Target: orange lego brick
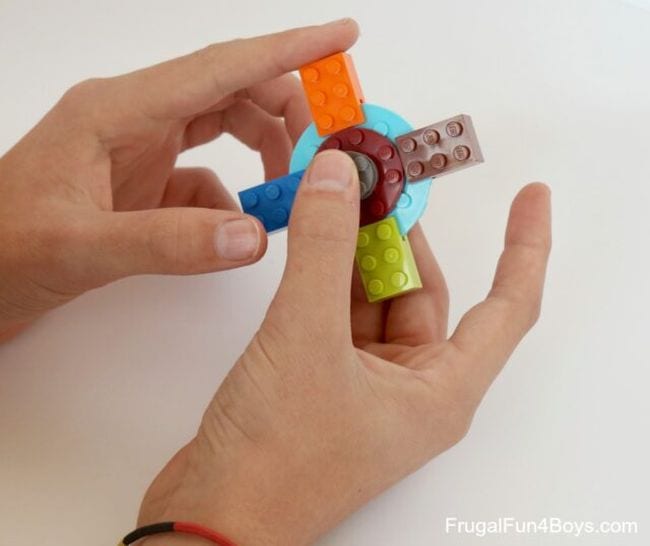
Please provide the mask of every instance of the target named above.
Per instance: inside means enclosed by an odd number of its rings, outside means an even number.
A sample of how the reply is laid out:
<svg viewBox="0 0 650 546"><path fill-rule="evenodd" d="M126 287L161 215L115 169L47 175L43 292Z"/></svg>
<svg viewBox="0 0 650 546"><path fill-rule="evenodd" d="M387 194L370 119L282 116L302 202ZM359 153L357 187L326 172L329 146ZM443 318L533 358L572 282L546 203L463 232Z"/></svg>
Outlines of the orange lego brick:
<svg viewBox="0 0 650 546"><path fill-rule="evenodd" d="M340 52L304 66L300 68L300 74L303 86L318 134L322 137L364 122L365 118L361 105L364 99L352 59L347 53Z"/></svg>

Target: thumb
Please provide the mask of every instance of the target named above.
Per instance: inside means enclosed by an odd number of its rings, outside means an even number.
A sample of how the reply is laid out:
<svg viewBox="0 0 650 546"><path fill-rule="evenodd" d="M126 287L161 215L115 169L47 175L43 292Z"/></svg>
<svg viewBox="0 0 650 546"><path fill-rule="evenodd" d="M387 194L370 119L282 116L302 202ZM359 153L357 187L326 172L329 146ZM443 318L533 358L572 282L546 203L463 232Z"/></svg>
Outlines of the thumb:
<svg viewBox="0 0 650 546"><path fill-rule="evenodd" d="M284 275L273 305L289 313L288 318L294 322L298 316L302 323L314 323L330 329L334 324L349 325L350 297L352 272L359 222L359 184L357 171L353 162L348 155L339 151L328 150L317 154L301 182L292 208L288 232L288 255Z"/></svg>
<svg viewBox="0 0 650 546"><path fill-rule="evenodd" d="M238 212L188 207L181 207L129 212L117 212L103 213L96 226L97 240L89 260L98 274L106 277L106 282L130 275L154 273L171 274L193 274L224 270L246 265L256 261L265 253L267 240L263 227L255 218Z"/></svg>

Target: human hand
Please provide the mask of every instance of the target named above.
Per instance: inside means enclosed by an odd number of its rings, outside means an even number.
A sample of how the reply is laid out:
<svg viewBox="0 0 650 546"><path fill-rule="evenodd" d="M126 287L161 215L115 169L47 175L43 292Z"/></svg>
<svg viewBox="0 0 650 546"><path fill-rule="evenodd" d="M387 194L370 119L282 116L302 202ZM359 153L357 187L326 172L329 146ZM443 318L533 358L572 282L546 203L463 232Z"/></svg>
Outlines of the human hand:
<svg viewBox="0 0 650 546"><path fill-rule="evenodd" d="M166 520L191 520L214 528L243 546L269 545L298 546L308 544L364 503L460 440L466 432L480 400L520 340L538 319L550 243L550 193L543 184L530 184L513 201L503 250L489 296L464 315L451 337L447 337L448 297L445 282L419 227L408 234L425 288L381 304L367 304L358 278L350 289L358 225L359 189L354 166L344 153L327 151L317 155L300 186L290 217L287 263L283 279L261 327L216 394L203 417L197 436L168 463L152 484L141 506L140 524ZM147 538L146 546L161 544L201 544L190 537Z"/></svg>
<svg viewBox="0 0 650 546"><path fill-rule="evenodd" d="M214 173L204 168L175 168L178 153L228 133L260 153L267 179L286 174L292 146L311 119L299 81L288 73L307 62L350 47L359 33L353 20L344 20L327 25L292 30L284 33L213 45L192 54L123 76L82 82L70 89L38 125L0 160L0 340L14 334L32 319L90 289L129 275L149 273L189 274L223 270L248 264L259 259L266 249L266 234L257 220L242 213Z"/></svg>

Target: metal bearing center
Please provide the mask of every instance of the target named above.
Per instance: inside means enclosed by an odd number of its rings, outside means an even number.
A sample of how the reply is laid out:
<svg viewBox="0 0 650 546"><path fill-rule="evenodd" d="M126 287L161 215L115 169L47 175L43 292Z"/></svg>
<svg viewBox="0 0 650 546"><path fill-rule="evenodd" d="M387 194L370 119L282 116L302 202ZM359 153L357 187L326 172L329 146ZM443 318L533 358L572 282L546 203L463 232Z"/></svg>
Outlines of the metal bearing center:
<svg viewBox="0 0 650 546"><path fill-rule="evenodd" d="M365 154L353 151L345 151L352 159L354 162L358 172L360 184L360 196L362 200L368 198L373 192L378 181L378 171L374 161Z"/></svg>

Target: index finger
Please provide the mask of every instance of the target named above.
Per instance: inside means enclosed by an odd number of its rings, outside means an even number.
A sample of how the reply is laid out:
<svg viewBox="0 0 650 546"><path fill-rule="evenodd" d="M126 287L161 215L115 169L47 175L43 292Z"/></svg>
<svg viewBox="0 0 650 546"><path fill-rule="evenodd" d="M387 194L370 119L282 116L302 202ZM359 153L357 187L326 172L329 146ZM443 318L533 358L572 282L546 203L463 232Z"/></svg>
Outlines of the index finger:
<svg viewBox="0 0 650 546"><path fill-rule="evenodd" d="M211 45L194 53L125 75L133 85L130 103L137 103L143 113L157 119L180 119L194 116L209 109L234 92L277 77L294 70L309 62L349 48L358 38L358 26L353 19L343 19L323 25L304 27L248 39L240 39Z"/></svg>
<svg viewBox="0 0 650 546"><path fill-rule="evenodd" d="M302 85L299 79L292 74L284 74L278 78L253 85L242 92L243 95L250 99L274 117L282 117L286 128L294 146L307 126L311 123L312 118Z"/></svg>

